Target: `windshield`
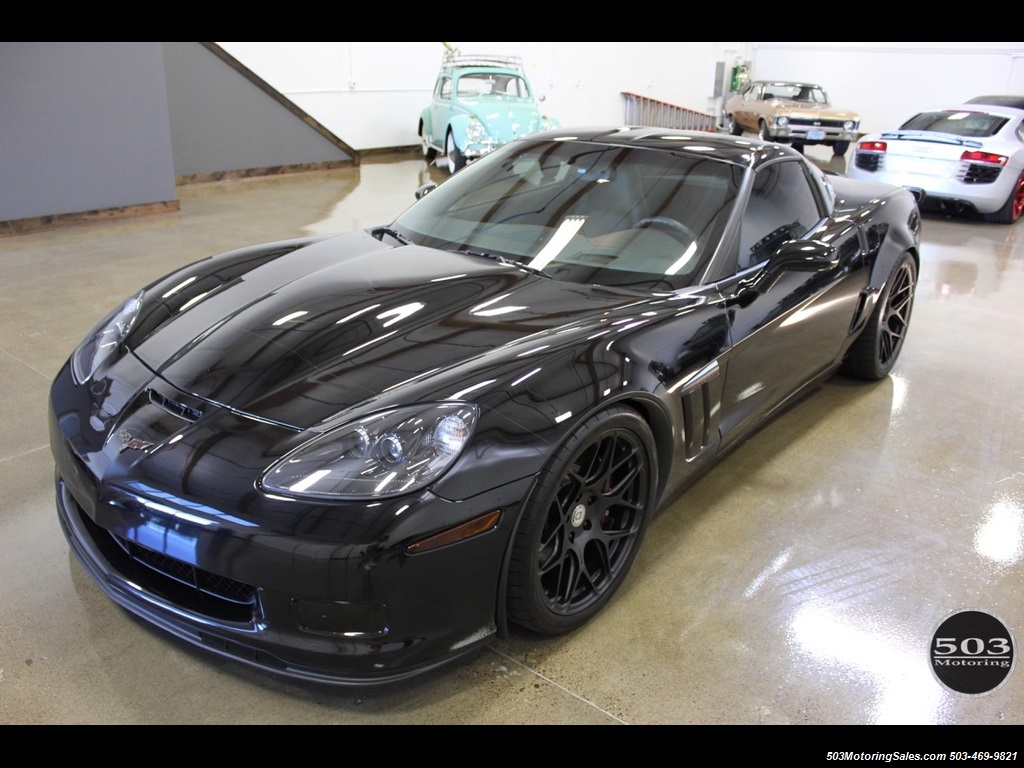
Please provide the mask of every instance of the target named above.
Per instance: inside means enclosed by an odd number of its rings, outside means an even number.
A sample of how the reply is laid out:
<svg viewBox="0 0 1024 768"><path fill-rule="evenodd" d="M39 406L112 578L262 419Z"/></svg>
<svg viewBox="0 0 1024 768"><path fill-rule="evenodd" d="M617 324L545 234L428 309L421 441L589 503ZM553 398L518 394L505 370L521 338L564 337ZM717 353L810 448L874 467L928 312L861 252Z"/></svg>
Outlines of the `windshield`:
<svg viewBox="0 0 1024 768"><path fill-rule="evenodd" d="M473 72L462 74L458 79L457 91L460 98L469 98L485 96L505 96L526 99L531 98L529 88L525 79L515 74L496 72Z"/></svg>
<svg viewBox="0 0 1024 768"><path fill-rule="evenodd" d="M580 141L538 142L526 141L511 143L461 170L413 205L394 222L394 227L416 244L512 260L559 280L607 285L679 289L691 285L701 276L732 208L742 174L741 168L699 154L595 144Z"/></svg>
<svg viewBox="0 0 1024 768"><path fill-rule="evenodd" d="M917 114L901 126L900 130L915 130L947 133L961 136L986 137L995 135L1006 122L1008 118L983 112L965 111L931 111Z"/></svg>
<svg viewBox="0 0 1024 768"><path fill-rule="evenodd" d="M786 99L817 104L828 104L828 98L824 91L818 87L804 84L792 83L767 83L765 87L765 99Z"/></svg>

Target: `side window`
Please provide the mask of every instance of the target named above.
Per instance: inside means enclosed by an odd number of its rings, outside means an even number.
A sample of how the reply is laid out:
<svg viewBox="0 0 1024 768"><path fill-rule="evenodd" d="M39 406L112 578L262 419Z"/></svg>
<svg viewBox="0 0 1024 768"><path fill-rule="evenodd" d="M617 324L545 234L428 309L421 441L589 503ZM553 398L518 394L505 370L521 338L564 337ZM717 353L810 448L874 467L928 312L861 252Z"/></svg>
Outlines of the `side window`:
<svg viewBox="0 0 1024 768"><path fill-rule="evenodd" d="M452 93L453 82L451 78L445 75L441 82L438 90L439 94L442 99L451 99Z"/></svg>
<svg viewBox="0 0 1024 768"><path fill-rule="evenodd" d="M806 172L800 161L785 161L770 165L757 172L741 225L738 268L742 270L766 260L787 240L803 237L821 220L821 212Z"/></svg>

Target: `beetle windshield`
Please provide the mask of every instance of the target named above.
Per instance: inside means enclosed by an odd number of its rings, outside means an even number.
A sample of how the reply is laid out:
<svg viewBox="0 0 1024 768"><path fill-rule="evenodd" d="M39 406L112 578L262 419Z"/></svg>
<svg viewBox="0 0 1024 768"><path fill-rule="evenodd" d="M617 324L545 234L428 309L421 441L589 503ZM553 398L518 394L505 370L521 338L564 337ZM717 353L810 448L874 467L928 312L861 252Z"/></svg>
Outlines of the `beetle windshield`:
<svg viewBox="0 0 1024 768"><path fill-rule="evenodd" d="M414 204L394 222L394 227L419 244L450 250L470 251L510 259L561 280L594 284L678 289L692 284L702 273L720 238L736 197L742 170L696 152L678 152L573 141L535 143L527 141L510 144L460 171Z"/></svg>

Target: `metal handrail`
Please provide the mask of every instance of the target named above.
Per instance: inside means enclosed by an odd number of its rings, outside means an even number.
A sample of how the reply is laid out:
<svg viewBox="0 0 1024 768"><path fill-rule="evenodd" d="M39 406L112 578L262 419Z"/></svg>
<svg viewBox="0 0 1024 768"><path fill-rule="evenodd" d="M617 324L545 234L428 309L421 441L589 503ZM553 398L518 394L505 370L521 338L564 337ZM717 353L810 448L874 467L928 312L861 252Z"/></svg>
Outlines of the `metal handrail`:
<svg viewBox="0 0 1024 768"><path fill-rule="evenodd" d="M718 132L717 118L711 114L671 104L630 92L622 92L625 112L625 123L629 125L638 125L671 129L694 130Z"/></svg>

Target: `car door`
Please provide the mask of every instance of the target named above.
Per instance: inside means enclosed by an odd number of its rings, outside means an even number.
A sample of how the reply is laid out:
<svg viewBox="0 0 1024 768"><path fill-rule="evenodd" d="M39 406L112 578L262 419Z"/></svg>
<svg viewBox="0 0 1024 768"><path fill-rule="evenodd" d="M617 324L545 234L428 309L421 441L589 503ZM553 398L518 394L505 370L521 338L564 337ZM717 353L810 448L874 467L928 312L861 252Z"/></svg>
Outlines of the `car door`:
<svg viewBox="0 0 1024 768"><path fill-rule="evenodd" d="M833 369L846 348L853 320L860 309L868 275L856 227L848 223L834 222L823 215L825 205L804 162L790 159L766 166L757 172L743 217L739 238L738 273L720 286L725 296L738 294L742 281L749 281L784 242L795 239L816 239L834 246L835 266L811 271L785 270L776 282L748 302L736 302L729 314L731 348L727 356L720 425L724 447L740 438L762 418L777 409L810 382Z"/></svg>
<svg viewBox="0 0 1024 768"><path fill-rule="evenodd" d="M454 78L448 74L442 74L437 83L431 105L431 120L430 129L432 142L439 147L444 148L445 134L450 121L454 96Z"/></svg>
<svg viewBox="0 0 1024 768"><path fill-rule="evenodd" d="M743 95L739 110L736 115L736 121L748 130L757 131L761 114L762 105L761 101L764 88L763 84L755 83Z"/></svg>

